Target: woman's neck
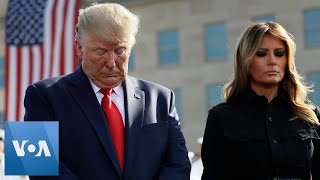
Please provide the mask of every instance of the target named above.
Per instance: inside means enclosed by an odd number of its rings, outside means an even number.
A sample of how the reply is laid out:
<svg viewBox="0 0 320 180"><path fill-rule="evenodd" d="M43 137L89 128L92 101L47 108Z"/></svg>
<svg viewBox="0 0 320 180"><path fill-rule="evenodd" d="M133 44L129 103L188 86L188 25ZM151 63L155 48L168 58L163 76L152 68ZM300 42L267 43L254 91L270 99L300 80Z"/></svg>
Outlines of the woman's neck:
<svg viewBox="0 0 320 180"><path fill-rule="evenodd" d="M259 86L252 84L251 85L251 89L257 94L261 96L265 96L267 99L269 104L277 95L278 93L278 87L279 87L278 85L270 86L260 86L259 84Z"/></svg>

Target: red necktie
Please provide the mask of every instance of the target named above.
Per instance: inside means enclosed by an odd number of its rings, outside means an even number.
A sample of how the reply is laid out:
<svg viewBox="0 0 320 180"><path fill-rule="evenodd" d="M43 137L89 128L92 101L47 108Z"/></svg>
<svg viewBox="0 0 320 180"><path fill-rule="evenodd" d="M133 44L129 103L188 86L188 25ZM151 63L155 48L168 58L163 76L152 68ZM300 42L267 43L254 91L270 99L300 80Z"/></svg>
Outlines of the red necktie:
<svg viewBox="0 0 320 180"><path fill-rule="evenodd" d="M102 99L101 104L103 110L106 117L109 128L114 145L122 171L123 171L124 157L124 126L122 118L120 113L118 109L115 104L111 101L111 95L112 89L101 89L100 92L105 95Z"/></svg>

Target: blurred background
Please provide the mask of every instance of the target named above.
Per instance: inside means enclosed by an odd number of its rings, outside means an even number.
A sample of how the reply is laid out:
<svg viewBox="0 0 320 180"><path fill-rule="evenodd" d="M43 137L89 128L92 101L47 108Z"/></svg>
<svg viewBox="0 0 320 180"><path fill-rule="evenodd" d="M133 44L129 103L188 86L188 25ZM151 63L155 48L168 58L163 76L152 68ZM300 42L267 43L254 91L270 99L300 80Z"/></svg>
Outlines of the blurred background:
<svg viewBox="0 0 320 180"><path fill-rule="evenodd" d="M135 77L156 82L174 90L176 97L176 105L189 151L194 151L197 158L201 149L196 140L203 135L208 111L214 105L222 101L221 92L223 85L232 78L233 66L233 50L242 29L252 21L272 21L280 23L294 36L297 47L296 61L299 72L303 74L309 82L315 84L315 91L309 98L319 106L320 100L320 0L314 0L226 0L120 0L115 2L120 3L141 16L141 26L137 38L137 42L130 57L129 74ZM8 0L0 0L0 128L3 124L5 107L5 53L5 28ZM94 2L106 2L102 1L82 0L80 7L85 7Z"/></svg>

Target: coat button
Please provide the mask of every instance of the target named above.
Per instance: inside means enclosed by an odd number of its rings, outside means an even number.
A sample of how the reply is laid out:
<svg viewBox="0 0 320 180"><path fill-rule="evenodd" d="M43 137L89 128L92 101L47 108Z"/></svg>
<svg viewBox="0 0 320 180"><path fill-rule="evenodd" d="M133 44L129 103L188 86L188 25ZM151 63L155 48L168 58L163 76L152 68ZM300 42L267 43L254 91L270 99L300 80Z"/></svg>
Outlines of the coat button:
<svg viewBox="0 0 320 180"><path fill-rule="evenodd" d="M271 141L275 144L277 144L277 140L276 141L275 139Z"/></svg>

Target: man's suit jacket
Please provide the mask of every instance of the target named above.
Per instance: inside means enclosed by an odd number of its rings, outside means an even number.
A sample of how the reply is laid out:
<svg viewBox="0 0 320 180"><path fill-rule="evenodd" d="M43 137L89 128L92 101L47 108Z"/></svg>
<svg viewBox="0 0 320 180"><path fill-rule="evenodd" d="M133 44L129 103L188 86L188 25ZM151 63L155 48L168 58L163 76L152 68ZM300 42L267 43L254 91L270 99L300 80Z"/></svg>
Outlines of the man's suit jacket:
<svg viewBox="0 0 320 180"><path fill-rule="evenodd" d="M88 180L150 180L154 179L173 180L184 180L189 179L190 169L190 164L184 138L180 128L179 122L175 107L174 95L172 91L164 87L151 82L140 80L127 76L123 84L125 99L125 150L124 171L122 172L118 161L104 114L88 79L80 66L75 72L69 75L61 77L46 79L29 86L27 90L24 103L26 108L25 121L59 121L59 157L60 161L59 169L60 173L59 178L55 177L31 177L31 179L56 179L71 180L75 179Z"/></svg>

